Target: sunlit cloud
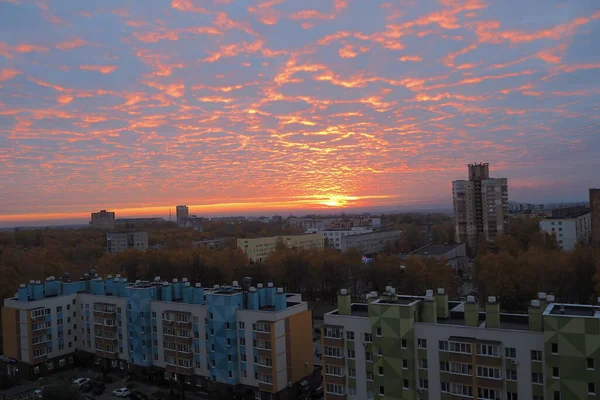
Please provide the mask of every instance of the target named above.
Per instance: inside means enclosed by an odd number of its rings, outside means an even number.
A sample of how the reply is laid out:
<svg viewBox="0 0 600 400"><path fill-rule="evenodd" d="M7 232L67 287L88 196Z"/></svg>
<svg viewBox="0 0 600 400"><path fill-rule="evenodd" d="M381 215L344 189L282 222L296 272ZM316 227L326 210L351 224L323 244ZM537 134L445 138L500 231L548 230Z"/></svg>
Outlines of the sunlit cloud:
<svg viewBox="0 0 600 400"><path fill-rule="evenodd" d="M0 225L31 219L86 219L94 209L116 209L118 216L166 215L174 204L188 203L196 214L319 212L334 213L380 207L451 208L450 181L464 177L466 164L478 158L491 163L494 175L509 177L511 200L538 201L584 200L585 190L597 180L600 89L596 81L600 68L600 11L590 2L563 2L561 8L549 7L547 1L537 0L516 10L506 3L486 0L390 1L325 0L306 2L287 0L248 1L212 0L171 0L167 2L131 2L98 8L83 1L76 9L61 1L10 1L0 19L6 31L0 43L0 196ZM550 190L533 183L551 181L557 176L573 177ZM92 29L100 24L108 29Z"/></svg>

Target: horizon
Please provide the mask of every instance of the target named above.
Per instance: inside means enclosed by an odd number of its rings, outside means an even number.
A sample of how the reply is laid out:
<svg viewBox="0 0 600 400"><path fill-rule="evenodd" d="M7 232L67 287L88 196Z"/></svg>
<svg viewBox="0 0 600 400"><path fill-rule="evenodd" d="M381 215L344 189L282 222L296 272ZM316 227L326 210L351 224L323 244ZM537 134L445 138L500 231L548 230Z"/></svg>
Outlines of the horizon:
<svg viewBox="0 0 600 400"><path fill-rule="evenodd" d="M467 178L467 165L477 160L490 163L490 176L508 178L509 199L527 203L581 202L590 188L600 186L600 126L597 116L600 105L600 55L600 8L595 3L554 0L530 0L527 4L473 0L443 0L427 2L374 0L367 2L347 0L262 1L184 0L125 4L116 0L89 0L77 5L43 0L31 3L16 1L0 2L0 19L7 33L0 46L0 226L27 226L42 221L82 221L100 209L115 210L119 218L164 215L178 204L190 204L191 212L199 216L274 213L312 213L413 208L452 208L452 181Z"/></svg>

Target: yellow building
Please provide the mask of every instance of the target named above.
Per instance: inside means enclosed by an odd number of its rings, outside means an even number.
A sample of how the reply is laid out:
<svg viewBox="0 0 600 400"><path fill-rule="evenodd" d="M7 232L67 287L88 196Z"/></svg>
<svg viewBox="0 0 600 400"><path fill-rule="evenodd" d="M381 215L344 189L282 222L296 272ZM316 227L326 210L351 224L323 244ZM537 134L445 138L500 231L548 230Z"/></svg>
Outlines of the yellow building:
<svg viewBox="0 0 600 400"><path fill-rule="evenodd" d="M308 249L313 248L320 249L324 248L324 242L325 236L319 233L314 234L297 235L287 236L278 236L255 238L249 238L237 239L237 247L243 251L252 262L259 262L267 260L269 256L275 249L279 241L289 248L297 248Z"/></svg>

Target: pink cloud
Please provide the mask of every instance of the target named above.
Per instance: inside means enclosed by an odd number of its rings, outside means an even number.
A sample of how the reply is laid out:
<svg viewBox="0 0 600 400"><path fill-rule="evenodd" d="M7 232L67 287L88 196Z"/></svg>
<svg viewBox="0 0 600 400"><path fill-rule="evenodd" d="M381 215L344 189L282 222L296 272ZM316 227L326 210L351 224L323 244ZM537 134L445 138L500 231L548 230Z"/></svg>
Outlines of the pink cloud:
<svg viewBox="0 0 600 400"><path fill-rule="evenodd" d="M70 40L61 42L55 45L55 47L61 50L69 50L83 46L89 43L84 40L79 38L77 38Z"/></svg>
<svg viewBox="0 0 600 400"><path fill-rule="evenodd" d="M18 70L14 69L0 69L0 81L9 80L21 74L22 74L22 72Z"/></svg>
<svg viewBox="0 0 600 400"><path fill-rule="evenodd" d="M107 65L103 66L97 65L80 65L79 69L87 71L94 71L99 72L103 74L109 74L115 71L119 67L115 66L111 66Z"/></svg>

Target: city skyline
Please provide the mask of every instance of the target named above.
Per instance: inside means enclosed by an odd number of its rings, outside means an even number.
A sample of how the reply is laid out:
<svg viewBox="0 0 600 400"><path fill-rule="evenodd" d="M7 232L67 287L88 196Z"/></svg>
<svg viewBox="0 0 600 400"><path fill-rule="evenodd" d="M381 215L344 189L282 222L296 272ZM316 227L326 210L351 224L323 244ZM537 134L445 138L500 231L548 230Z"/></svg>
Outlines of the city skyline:
<svg viewBox="0 0 600 400"><path fill-rule="evenodd" d="M600 170L598 123L600 58L594 50L600 46L600 7L592 2L534 1L523 3L446 0L436 2L335 0L294 2L281 0L247 2L175 0L142 4L92 0L75 6L58 2L0 1L0 19L7 33L0 45L0 227L45 220L64 221L88 218L90 212L105 209L116 212L118 217L165 215L178 204L187 204L196 215L320 212L452 208L452 181L466 178L466 164L488 161L496 176L508 177L509 201L538 203L586 201L588 188L600 186L596 171Z"/></svg>

